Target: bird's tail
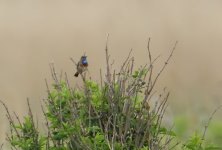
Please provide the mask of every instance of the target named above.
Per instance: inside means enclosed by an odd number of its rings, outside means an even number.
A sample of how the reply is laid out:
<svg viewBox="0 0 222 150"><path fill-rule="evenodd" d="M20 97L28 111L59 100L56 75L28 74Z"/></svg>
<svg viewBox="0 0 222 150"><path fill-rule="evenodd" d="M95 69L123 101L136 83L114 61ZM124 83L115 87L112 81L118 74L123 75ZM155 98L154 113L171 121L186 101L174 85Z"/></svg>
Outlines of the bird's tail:
<svg viewBox="0 0 222 150"><path fill-rule="evenodd" d="M79 73L77 72L73 75L76 77L78 77Z"/></svg>

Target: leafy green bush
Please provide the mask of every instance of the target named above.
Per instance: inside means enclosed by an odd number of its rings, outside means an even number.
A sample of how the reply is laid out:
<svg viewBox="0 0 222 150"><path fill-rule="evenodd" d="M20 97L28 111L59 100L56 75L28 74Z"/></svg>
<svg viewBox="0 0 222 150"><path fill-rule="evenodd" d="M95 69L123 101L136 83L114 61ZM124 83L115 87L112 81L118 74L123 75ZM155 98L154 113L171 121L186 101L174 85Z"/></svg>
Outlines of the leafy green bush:
<svg viewBox="0 0 222 150"><path fill-rule="evenodd" d="M12 149L33 150L159 150L174 149L180 144L175 139L176 135L171 128L165 128L162 122L167 106L167 101L170 93L164 89L162 93L156 93L155 86L161 74L167 65L175 49L175 45L168 58L155 76L153 72L155 59L151 57L149 46L150 39L148 45L149 64L135 70L134 68L134 58L129 55L123 63L120 70L118 72L111 70L111 65L109 62L108 48L106 46L106 61L107 63L105 79L103 79L101 74L101 84L86 78L85 74L81 74L83 81L83 86L80 88L71 88L67 78L63 80L58 78L53 66L51 66L52 76L54 82L51 89L46 81L48 96L44 101L44 105L42 108L46 121L47 133L39 133L38 129L35 124L30 105L28 100L29 111L29 115L25 117L22 123L15 113L17 121L13 120L12 116L4 103L2 103L6 109L11 131L7 139L10 143ZM202 148L201 141L196 135L192 137L181 147L185 149L211 149L208 147ZM158 99L155 103L155 105L151 105L152 97L158 95Z"/></svg>

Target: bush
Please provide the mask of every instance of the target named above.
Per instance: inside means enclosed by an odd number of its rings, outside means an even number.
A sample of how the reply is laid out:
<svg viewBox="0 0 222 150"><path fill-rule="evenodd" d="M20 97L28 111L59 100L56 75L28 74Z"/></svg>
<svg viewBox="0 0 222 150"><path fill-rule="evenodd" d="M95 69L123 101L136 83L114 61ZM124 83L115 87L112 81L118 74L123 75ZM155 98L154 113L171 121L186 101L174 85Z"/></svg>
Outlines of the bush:
<svg viewBox="0 0 222 150"><path fill-rule="evenodd" d="M167 106L167 101L170 93L166 90L162 93L156 93L154 88L161 74L167 65L175 49L175 45L168 58L155 76L153 72L154 66L156 59L152 59L149 47L150 39L148 40L148 48L149 64L134 70L134 58L129 54L118 72L111 70L111 66L109 59L108 49L106 45L106 63L107 63L105 79L102 79L102 74L100 84L90 79L87 79L85 74L80 74L83 80L83 84L82 88L71 88L67 78L63 79L59 79L53 66L51 66L52 77L54 81L52 85L52 89L50 89L47 82L48 98L44 102L42 109L46 121L47 133L40 133L34 121L30 105L28 100L29 111L28 115L24 117L24 121L22 123L15 113L17 121L14 120L6 105L2 102L6 110L11 132L7 137L12 149L33 150L158 150L175 149L180 144L175 140L176 135L171 128L165 128L162 122ZM194 136L181 147L184 149L202 149L201 140L196 136ZM152 96L159 95L155 105L151 105Z"/></svg>

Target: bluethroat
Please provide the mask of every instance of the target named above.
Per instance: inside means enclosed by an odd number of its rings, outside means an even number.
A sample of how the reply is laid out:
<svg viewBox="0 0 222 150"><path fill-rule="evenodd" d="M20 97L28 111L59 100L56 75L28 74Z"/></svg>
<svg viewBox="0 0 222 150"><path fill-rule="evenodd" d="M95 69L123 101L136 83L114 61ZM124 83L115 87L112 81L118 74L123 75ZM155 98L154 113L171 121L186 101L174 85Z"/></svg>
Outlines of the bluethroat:
<svg viewBox="0 0 222 150"><path fill-rule="evenodd" d="M78 77L78 75L83 73L83 72L87 70L88 64L87 60L87 56L82 56L80 60L77 64L77 71L74 76L77 77Z"/></svg>

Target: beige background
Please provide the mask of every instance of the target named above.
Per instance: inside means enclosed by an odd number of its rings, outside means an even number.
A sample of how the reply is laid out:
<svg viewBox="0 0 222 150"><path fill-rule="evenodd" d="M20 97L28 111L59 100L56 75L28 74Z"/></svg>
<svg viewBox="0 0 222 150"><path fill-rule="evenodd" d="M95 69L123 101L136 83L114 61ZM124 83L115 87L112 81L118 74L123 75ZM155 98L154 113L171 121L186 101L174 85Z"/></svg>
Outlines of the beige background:
<svg viewBox="0 0 222 150"><path fill-rule="evenodd" d="M62 69L67 72L72 84L76 84L80 80L73 77L75 70L69 58L73 57L76 61L85 51L88 56L90 64L89 70L92 78L98 79L99 69L104 69L104 50L107 32L110 34L109 48L113 60L115 57L115 65L118 66L126 56L132 47L137 66L144 64L148 61L148 57L146 47L148 37L152 37L151 48L154 57L161 53L160 64L164 60L169 53L175 41L178 40L179 44L167 70L163 74L158 85L158 89L165 86L171 91L170 106L173 115L187 113L193 114L194 120L198 120L199 116L205 116L221 103L222 93L222 73L221 69L222 61L222 1L218 0L126 0L60 0L0 0L0 99L4 101L11 109L17 112L21 115L25 113L27 109L26 104L26 98L29 97L36 115L41 116L38 112L41 99L45 97L46 91L44 80L46 78L50 80L49 62L54 62L59 72ZM0 117L0 134L3 135L6 130L7 122L5 117L3 107L0 107L1 116ZM216 116L221 119L222 110Z"/></svg>

